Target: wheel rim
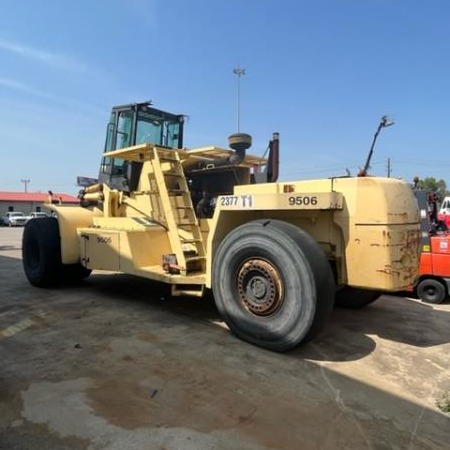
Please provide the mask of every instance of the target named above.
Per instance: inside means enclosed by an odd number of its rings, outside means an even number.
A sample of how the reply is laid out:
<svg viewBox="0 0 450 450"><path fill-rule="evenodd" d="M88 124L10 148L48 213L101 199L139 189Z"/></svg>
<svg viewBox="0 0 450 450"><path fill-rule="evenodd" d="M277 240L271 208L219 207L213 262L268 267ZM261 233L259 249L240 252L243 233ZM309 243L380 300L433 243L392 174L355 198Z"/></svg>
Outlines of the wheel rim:
<svg viewBox="0 0 450 450"><path fill-rule="evenodd" d="M282 280L278 270L267 261L262 259L255 258L245 261L239 269L237 276L237 288L240 299L246 309L253 314L259 316L267 316L272 314L280 308L284 300L284 290Z"/></svg>
<svg viewBox="0 0 450 450"><path fill-rule="evenodd" d="M426 299L431 300L435 300L437 297L437 291L435 287L429 285L425 287L425 295Z"/></svg>

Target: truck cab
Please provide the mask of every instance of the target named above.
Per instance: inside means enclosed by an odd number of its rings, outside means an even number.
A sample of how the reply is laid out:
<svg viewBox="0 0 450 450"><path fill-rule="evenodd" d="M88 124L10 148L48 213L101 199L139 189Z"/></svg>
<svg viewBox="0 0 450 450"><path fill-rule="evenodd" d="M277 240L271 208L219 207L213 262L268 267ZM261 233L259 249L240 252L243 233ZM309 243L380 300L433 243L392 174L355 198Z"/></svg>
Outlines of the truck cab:
<svg viewBox="0 0 450 450"><path fill-rule="evenodd" d="M113 107L107 127L104 153L145 143L151 143L166 148L179 149L183 148L183 132L185 116L169 113L152 107L151 102L137 103L117 106ZM126 192L130 192L136 189L142 167L141 163L128 161L121 158L112 158L107 156L102 158L98 182L107 184L111 188Z"/></svg>

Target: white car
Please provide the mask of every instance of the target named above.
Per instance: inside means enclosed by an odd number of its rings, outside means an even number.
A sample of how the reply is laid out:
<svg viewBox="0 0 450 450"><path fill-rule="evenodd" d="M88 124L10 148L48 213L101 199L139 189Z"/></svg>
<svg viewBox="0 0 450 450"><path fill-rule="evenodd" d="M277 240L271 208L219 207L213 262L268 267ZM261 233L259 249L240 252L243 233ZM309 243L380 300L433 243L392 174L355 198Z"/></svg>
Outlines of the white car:
<svg viewBox="0 0 450 450"><path fill-rule="evenodd" d="M27 221L28 221L32 219L41 218L46 218L50 216L47 213L43 212L31 212L27 217Z"/></svg>
<svg viewBox="0 0 450 450"><path fill-rule="evenodd" d="M10 227L15 226L24 226L28 220L24 213L20 212L7 212L2 218L2 224Z"/></svg>

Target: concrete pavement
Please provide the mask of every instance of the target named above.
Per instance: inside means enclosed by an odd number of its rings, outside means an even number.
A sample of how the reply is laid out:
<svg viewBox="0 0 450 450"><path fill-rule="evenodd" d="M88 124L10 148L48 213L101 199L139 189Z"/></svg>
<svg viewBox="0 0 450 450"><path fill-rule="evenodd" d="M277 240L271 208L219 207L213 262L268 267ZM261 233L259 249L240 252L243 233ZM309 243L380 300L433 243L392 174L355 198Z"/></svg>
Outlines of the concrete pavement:
<svg viewBox="0 0 450 450"><path fill-rule="evenodd" d="M417 300L388 295L361 311L335 310L326 330L312 342L286 354L271 353L236 339L221 322L212 299L171 298L166 286L124 275L95 273L80 286L57 289L36 289L29 285L22 271L20 256L21 229L0 228L0 449L156 449L160 450L237 449L259 450L274 449L442 449L450 447L450 417L439 411L435 402L443 392L450 391L450 304L429 306Z"/></svg>

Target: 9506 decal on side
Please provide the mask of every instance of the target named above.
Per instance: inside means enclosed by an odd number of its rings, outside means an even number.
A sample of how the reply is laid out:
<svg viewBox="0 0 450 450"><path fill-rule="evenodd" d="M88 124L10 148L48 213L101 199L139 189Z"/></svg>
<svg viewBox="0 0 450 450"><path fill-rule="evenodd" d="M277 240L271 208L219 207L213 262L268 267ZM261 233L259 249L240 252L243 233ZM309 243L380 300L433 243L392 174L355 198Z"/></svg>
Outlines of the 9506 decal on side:
<svg viewBox="0 0 450 450"><path fill-rule="evenodd" d="M343 205L343 197L341 193L335 192L329 192L325 193L311 193L299 194L295 193L271 194L258 194L248 195L250 194L218 196L218 205L220 209L225 210L254 209L255 210L267 210L271 209L288 210L292 209L309 210L342 209Z"/></svg>

